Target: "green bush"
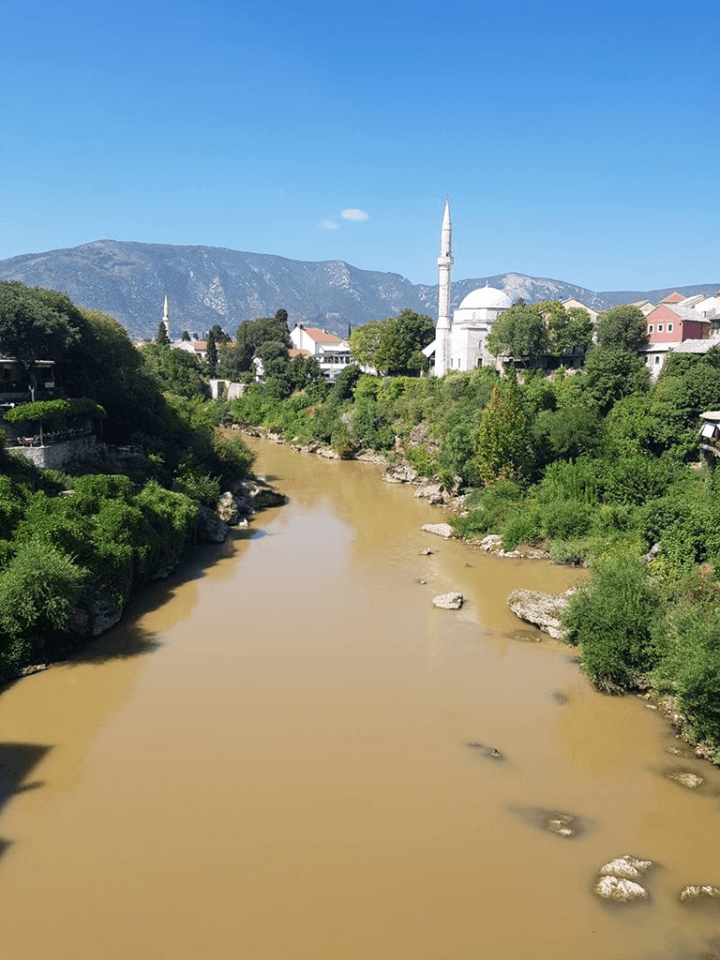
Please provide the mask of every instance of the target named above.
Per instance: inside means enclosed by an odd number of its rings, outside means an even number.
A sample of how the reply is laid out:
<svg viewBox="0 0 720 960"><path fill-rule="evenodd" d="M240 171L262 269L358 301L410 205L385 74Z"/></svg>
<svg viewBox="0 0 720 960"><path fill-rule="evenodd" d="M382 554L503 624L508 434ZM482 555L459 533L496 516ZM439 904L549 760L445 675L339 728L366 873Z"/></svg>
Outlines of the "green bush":
<svg viewBox="0 0 720 960"><path fill-rule="evenodd" d="M417 446L406 450L405 456L408 461L419 474L425 477L430 478L436 475L438 468L438 463L435 457L433 457L425 446Z"/></svg>
<svg viewBox="0 0 720 960"><path fill-rule="evenodd" d="M574 541L568 541L556 539L551 541L549 548L550 559L553 563L565 565L582 567L586 566L589 557L591 553L591 542L586 539Z"/></svg>
<svg viewBox="0 0 720 960"><path fill-rule="evenodd" d="M481 490L475 490L470 493L466 502L468 513L465 517L452 518L450 522L458 536L470 539L492 532L499 533L506 518L523 500L524 495L520 486L510 480L499 480Z"/></svg>
<svg viewBox="0 0 720 960"><path fill-rule="evenodd" d="M174 486L178 491L191 499L199 502L212 509L216 508L220 493L220 482L219 478L209 473L204 473L197 469L184 468L176 477Z"/></svg>
<svg viewBox="0 0 720 960"><path fill-rule="evenodd" d="M547 536L552 539L575 540L584 536L589 532L592 524L592 517L591 508L575 500L560 500L540 504L540 519L542 527Z"/></svg>
<svg viewBox="0 0 720 960"><path fill-rule="evenodd" d="M38 541L31 541L20 546L16 556L4 571L0 581L0 632L5 637L0 642L0 665L6 669L18 666L50 634L67 631L70 627L71 617L86 580L86 573L61 551Z"/></svg>
<svg viewBox="0 0 720 960"><path fill-rule="evenodd" d="M512 550L522 543L532 544L542 536L542 528L537 508L533 505L532 507L510 513L503 524L502 533L503 550Z"/></svg>
<svg viewBox="0 0 720 960"><path fill-rule="evenodd" d="M643 685L648 674L658 661L658 650L652 638L663 615L658 587L651 579L643 562L630 554L620 553L594 564L589 581L580 585L571 599L564 618L564 625L568 641L580 646L583 669L592 682L605 691L618 692Z"/></svg>
<svg viewBox="0 0 720 960"><path fill-rule="evenodd" d="M679 708L688 716L694 737L711 742L716 749L720 748L720 661L720 611L716 601L711 608L706 604L698 608L682 611L678 626L681 639L682 656L678 658L676 688Z"/></svg>

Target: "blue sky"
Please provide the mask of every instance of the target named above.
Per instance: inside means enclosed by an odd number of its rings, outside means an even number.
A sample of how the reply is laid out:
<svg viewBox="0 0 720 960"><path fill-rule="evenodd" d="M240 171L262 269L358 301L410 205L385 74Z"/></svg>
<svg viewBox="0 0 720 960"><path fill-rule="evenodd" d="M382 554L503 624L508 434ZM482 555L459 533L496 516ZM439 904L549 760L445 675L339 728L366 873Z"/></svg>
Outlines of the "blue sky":
<svg viewBox="0 0 720 960"><path fill-rule="evenodd" d="M0 112L6 145L0 153L0 258L76 245L103 238L177 244L204 244L306 260L342 259L360 268L400 273L414 282L435 283L444 194L451 195L456 280L511 271L560 279L599 290L720 282L720 71L717 58L717 3L628 0L593 4L528 0L447 0L275 3L185 0L107 3L102 0L5 0L0 51Z"/></svg>

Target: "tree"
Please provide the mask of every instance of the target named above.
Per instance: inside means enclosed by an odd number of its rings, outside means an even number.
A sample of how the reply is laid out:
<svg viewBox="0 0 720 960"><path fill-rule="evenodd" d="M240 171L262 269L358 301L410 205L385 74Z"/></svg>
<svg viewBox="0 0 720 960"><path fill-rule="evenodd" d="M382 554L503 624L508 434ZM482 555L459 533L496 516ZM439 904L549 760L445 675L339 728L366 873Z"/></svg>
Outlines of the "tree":
<svg viewBox="0 0 720 960"><path fill-rule="evenodd" d="M216 345L221 345L231 341L231 337L227 334L219 323L217 323L212 326L211 331L214 337Z"/></svg>
<svg viewBox="0 0 720 960"><path fill-rule="evenodd" d="M383 330L383 321L377 320L357 327L352 332L350 340L351 355L360 366L372 367Z"/></svg>
<svg viewBox="0 0 720 960"><path fill-rule="evenodd" d="M215 337L214 329L211 329L208 334L206 345L206 360L208 372L210 377L214 377L217 369L218 359L218 352Z"/></svg>
<svg viewBox="0 0 720 960"><path fill-rule="evenodd" d="M290 360L289 373L294 389L302 390L308 387L320 388L321 392L325 393L325 383L322 371L318 362L314 357L300 354Z"/></svg>
<svg viewBox="0 0 720 960"><path fill-rule="evenodd" d="M267 340L260 344L255 353L256 357L262 361L264 374L265 378L280 376L284 376L288 374L289 363L288 348L283 342Z"/></svg>
<svg viewBox="0 0 720 960"><path fill-rule="evenodd" d="M171 343L165 322L161 321L159 324L156 340L157 345L169 347Z"/></svg>
<svg viewBox="0 0 720 960"><path fill-rule="evenodd" d="M416 375L428 367L428 360L422 353L423 348L433 341L435 334L435 328L432 320L428 316L418 314L408 309L403 309L396 318L390 317L383 321L374 321L357 328L351 335L351 351L355 359L362 365L371 366L392 376L407 375Z"/></svg>
<svg viewBox="0 0 720 960"><path fill-rule="evenodd" d="M487 485L499 480L523 481L527 476L530 458L528 435L528 426L515 374L513 369L502 381L494 386L490 400L483 411L479 430L477 448L477 467L482 481Z"/></svg>
<svg viewBox="0 0 720 960"><path fill-rule="evenodd" d="M541 355L549 351L549 339L546 324L537 306L523 306L517 305L510 308L496 320L487 339L488 349L496 356L502 355L534 364Z"/></svg>
<svg viewBox="0 0 720 960"><path fill-rule="evenodd" d="M244 321L238 326L236 334L237 356L238 370L243 371L249 371L258 348L263 342L270 341L279 342L289 349L292 343L286 320L278 316L271 318L266 317Z"/></svg>
<svg viewBox="0 0 720 960"><path fill-rule="evenodd" d="M227 343L222 343L218 349L218 362L216 370L217 377L232 381L237 381L241 372L239 360L240 360L237 346Z"/></svg>
<svg viewBox="0 0 720 960"><path fill-rule="evenodd" d="M645 317L640 309L632 305L621 305L608 310L599 317L596 326L596 340L598 347L616 350L622 349L634 353L641 344L647 342L647 331Z"/></svg>
<svg viewBox="0 0 720 960"><path fill-rule="evenodd" d="M560 356L567 350L575 350L579 349L586 353L592 341L594 328L589 312L579 307L571 307L566 311L558 300L537 305L547 322L552 348L556 356Z"/></svg>
<svg viewBox="0 0 720 960"><path fill-rule="evenodd" d="M0 348L5 356L14 358L21 363L27 376L33 401L37 382L33 361L43 359L50 359L61 363L70 347L79 341L84 324L80 311L64 294L36 287L30 288L17 281L0 283Z"/></svg>
<svg viewBox="0 0 720 960"><path fill-rule="evenodd" d="M209 396L208 386L203 376L199 362L195 356L183 350L173 350L164 348L158 344L148 344L141 349L148 370L154 378L162 391L189 398L200 396L205 397Z"/></svg>
<svg viewBox="0 0 720 960"><path fill-rule="evenodd" d="M189 342L191 340L189 332L187 330L183 330L181 337L181 340L185 342Z"/></svg>
<svg viewBox="0 0 720 960"><path fill-rule="evenodd" d="M647 392L650 380L650 374L644 363L635 355L624 349L613 349L597 346L589 352L582 376L583 389L598 405L602 414L606 414L618 400L633 393Z"/></svg>

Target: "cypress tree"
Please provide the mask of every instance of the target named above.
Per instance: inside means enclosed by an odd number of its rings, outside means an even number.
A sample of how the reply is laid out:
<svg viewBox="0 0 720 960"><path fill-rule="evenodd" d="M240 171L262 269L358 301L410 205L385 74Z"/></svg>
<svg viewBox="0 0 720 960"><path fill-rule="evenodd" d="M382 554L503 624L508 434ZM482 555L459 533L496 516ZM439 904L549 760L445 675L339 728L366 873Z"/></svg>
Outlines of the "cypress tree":
<svg viewBox="0 0 720 960"><path fill-rule="evenodd" d="M529 459L528 427L515 372L513 368L502 381L494 386L490 400L483 411L478 437L477 452L477 464L480 477L487 486L497 480L509 480L521 482L527 477Z"/></svg>

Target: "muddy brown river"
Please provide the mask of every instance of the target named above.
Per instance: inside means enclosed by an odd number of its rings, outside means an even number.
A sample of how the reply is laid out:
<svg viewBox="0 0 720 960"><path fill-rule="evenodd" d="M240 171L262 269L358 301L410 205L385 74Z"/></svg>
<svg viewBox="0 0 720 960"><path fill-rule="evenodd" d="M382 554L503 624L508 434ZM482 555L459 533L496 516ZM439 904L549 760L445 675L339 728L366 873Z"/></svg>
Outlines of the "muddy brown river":
<svg viewBox="0 0 720 960"><path fill-rule="evenodd" d="M579 574L541 562L495 559L420 531L421 524L444 520L442 512L414 499L410 489L380 483L378 467L299 455L283 447L262 443L256 467L289 495L288 505L259 515L225 547L204 547L189 564L136 599L123 623L86 649L80 659L18 682L0 695L0 941L3 957L19 960L127 960L131 958L244 960L681 960L720 955L719 903L680 905L677 895L686 884L720 884L720 773L708 764L666 752L679 744L667 723L638 698L610 699L591 690L566 648L516 621L504 601L516 586L557 591L573 583ZM600 902L591 890L599 866L624 854L653 860L648 901L625 905ZM460 612L433 609L432 596L459 589L467 600ZM569 839L545 828L559 812L573 816L580 832ZM705 783L692 791L667 778L675 770L698 773Z"/></svg>

